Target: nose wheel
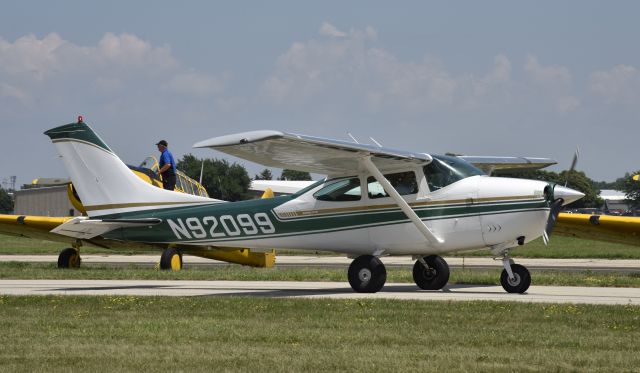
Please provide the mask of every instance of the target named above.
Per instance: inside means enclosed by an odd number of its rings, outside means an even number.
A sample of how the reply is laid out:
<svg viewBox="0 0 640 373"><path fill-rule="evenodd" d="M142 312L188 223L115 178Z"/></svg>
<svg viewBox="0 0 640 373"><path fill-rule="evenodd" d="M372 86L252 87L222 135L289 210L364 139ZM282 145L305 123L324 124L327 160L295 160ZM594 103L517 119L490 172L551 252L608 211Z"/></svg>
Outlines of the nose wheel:
<svg viewBox="0 0 640 373"><path fill-rule="evenodd" d="M503 264L504 268L501 274L501 278L500 279L502 287L509 293L525 293L528 289L531 283L531 278L529 270L525 266L514 264L510 258L506 257L503 260Z"/></svg>
<svg viewBox="0 0 640 373"><path fill-rule="evenodd" d="M375 293L382 289L386 281L386 270L384 264L377 257L370 255L362 255L354 260L349 267L348 272L348 279L350 284L354 291L362 293Z"/></svg>

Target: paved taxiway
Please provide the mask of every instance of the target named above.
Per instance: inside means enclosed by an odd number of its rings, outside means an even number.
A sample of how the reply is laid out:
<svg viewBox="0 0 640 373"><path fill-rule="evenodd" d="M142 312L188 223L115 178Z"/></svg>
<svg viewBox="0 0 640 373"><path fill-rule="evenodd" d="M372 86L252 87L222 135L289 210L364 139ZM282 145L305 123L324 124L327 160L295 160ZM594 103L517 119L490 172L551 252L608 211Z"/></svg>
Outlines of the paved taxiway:
<svg viewBox="0 0 640 373"><path fill-rule="evenodd" d="M575 259L543 259L515 258L517 263L527 266L530 270L603 271L628 272L640 272L640 260ZM335 267L344 268L348 267L352 260L348 258L339 256L295 256L277 255L276 260L276 267ZM99 264L121 266L130 264L154 266L159 260L160 255L90 255L82 254L82 264ZM502 269L502 262L485 257L446 257L445 259L451 268L457 269L461 268L482 269ZM14 261L19 262L42 262L57 263L58 255L0 255L0 262ZM185 255L184 260L185 266L214 266L227 265L229 263ZM411 267L415 262L409 257L382 257L382 262L389 267Z"/></svg>
<svg viewBox="0 0 640 373"><path fill-rule="evenodd" d="M456 285L447 286L443 291L419 291L414 284L387 283L382 291L374 294L364 294L354 293L347 283L335 282L252 281L166 281L148 280L144 281L122 280L0 280L0 294L9 295L118 295L141 296L242 296L292 298L374 299L466 301L477 300L506 301L544 303L621 304L640 305L640 289L632 288L559 287L555 286L531 286L527 294L507 294L500 286Z"/></svg>

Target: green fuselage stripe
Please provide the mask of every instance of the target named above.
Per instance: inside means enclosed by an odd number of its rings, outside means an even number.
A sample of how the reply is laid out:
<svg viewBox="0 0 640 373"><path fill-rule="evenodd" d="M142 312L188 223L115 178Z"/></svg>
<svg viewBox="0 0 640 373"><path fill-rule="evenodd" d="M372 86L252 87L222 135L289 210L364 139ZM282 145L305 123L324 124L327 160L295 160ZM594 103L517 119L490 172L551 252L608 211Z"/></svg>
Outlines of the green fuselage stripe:
<svg viewBox="0 0 640 373"><path fill-rule="evenodd" d="M124 228L104 235L109 238L130 241L138 241L162 243L178 242L183 243L209 243L261 239L332 232L406 223L410 221L399 208L391 209L345 212L338 214L281 219L272 210L290 200L292 197L278 197L271 199L257 200L202 206L176 207L109 215L101 218L129 219L154 218L162 219L163 223L148 227ZM425 207L414 210L421 220L425 221L454 218L545 210L549 209L548 202L541 199L526 201L502 202ZM199 237L192 234L188 236L175 233L167 221L180 222L187 231L193 233L187 222L187 218L196 226L204 228ZM212 222L220 223L221 218L229 223L233 232L234 219L239 232L235 235L223 234L221 227L215 228ZM252 220L253 227L243 228L237 218L242 215L242 223ZM267 218L273 228L256 225Z"/></svg>

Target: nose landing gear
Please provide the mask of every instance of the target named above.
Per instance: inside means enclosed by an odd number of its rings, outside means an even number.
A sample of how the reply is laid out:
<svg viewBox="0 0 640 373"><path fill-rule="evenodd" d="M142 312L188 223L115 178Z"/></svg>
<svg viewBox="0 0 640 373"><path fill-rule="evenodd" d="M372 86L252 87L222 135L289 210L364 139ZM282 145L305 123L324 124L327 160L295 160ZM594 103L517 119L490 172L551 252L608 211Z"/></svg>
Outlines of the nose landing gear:
<svg viewBox="0 0 640 373"><path fill-rule="evenodd" d="M531 283L531 277L527 268L521 265L515 264L512 259L505 255L503 258L503 264L504 268L501 274L500 280L503 288L509 293L525 293L528 289Z"/></svg>

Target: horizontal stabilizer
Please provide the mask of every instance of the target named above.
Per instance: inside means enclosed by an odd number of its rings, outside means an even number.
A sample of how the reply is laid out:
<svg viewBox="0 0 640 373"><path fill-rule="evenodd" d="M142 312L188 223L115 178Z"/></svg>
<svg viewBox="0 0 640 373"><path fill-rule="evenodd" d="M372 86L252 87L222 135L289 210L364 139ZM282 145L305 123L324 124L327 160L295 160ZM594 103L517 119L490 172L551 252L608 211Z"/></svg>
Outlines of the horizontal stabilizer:
<svg viewBox="0 0 640 373"><path fill-rule="evenodd" d="M119 228L128 227L149 226L159 224L163 221L157 218L133 219L103 219L105 220L90 219L86 217L78 217L70 220L51 230L52 233L56 233L62 235L79 239L89 239Z"/></svg>

